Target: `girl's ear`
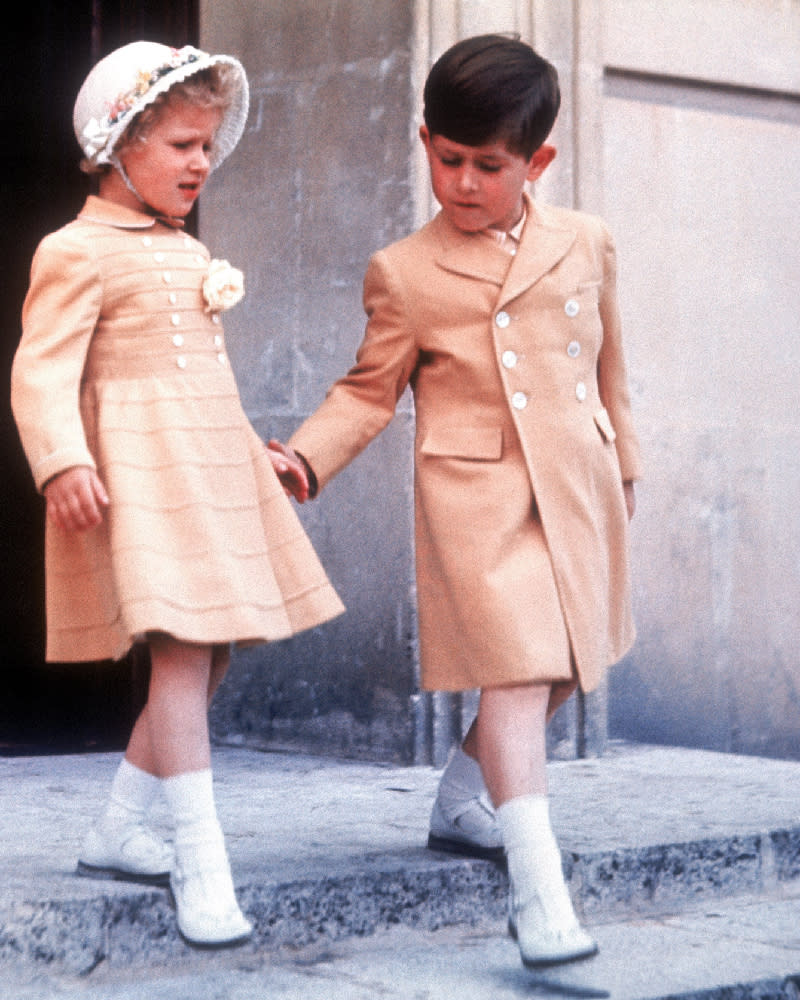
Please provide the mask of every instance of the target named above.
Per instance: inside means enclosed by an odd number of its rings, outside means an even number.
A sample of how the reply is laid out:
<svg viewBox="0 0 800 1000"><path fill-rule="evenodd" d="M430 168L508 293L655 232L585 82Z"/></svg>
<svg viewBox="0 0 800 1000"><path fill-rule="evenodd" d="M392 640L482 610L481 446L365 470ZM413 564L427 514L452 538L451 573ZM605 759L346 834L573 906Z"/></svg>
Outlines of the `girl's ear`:
<svg viewBox="0 0 800 1000"><path fill-rule="evenodd" d="M543 144L534 153L529 163L528 167L527 180L531 182L538 180L545 170L552 162L556 156L556 149L553 145Z"/></svg>

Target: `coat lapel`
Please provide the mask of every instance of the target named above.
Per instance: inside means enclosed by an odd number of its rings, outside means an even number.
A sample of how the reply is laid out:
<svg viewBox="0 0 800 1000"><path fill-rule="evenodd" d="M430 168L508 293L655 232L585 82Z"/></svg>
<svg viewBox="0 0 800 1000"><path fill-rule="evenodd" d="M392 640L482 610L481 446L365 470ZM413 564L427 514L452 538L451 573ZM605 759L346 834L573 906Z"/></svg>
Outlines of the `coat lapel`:
<svg viewBox="0 0 800 1000"><path fill-rule="evenodd" d="M435 262L445 269L454 273L484 281L488 281L501 287L507 275L509 264L509 257L504 251L482 235L468 234L460 232L448 222L444 215L440 213L434 221L439 232L440 249Z"/></svg>
<svg viewBox="0 0 800 1000"><path fill-rule="evenodd" d="M577 238L574 231L549 224L544 220L531 199L526 196L527 218L523 231L519 248L508 271L500 296L499 305L509 302L527 290L564 258Z"/></svg>
<svg viewBox="0 0 800 1000"><path fill-rule="evenodd" d="M531 199L526 194L527 216L518 253L511 259L506 252L483 237L462 233L449 224L441 212L433 222L438 231L441 249L436 259L438 264L449 271L496 284L500 290L499 304L510 301L526 290L554 267L568 252L577 237L573 231L551 225L544 221Z"/></svg>

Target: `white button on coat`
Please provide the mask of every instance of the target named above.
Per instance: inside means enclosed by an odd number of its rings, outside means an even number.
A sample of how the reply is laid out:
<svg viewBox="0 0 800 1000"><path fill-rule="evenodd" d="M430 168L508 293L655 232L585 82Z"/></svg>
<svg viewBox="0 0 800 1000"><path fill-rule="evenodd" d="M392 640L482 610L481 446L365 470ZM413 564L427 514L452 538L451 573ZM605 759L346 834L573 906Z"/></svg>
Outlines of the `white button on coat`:
<svg viewBox="0 0 800 1000"><path fill-rule="evenodd" d="M581 382L577 382L575 393L578 401L582 402L586 399L587 395L587 389L585 383Z"/></svg>
<svg viewBox="0 0 800 1000"><path fill-rule="evenodd" d="M496 319L496 324L500 329L504 329L508 327L511 321L511 319L508 313L504 311L502 311L497 314Z"/></svg>
<svg viewBox="0 0 800 1000"><path fill-rule="evenodd" d="M581 351L581 346L579 342L575 341L571 341L568 346L567 349L568 356L571 358L576 358L580 355Z"/></svg>
<svg viewBox="0 0 800 1000"><path fill-rule="evenodd" d="M520 411L525 409L528 403L528 397L524 392L518 391L511 396L511 401L513 408Z"/></svg>
<svg viewBox="0 0 800 1000"><path fill-rule="evenodd" d="M501 360L504 367L509 370L515 368L518 362L518 355L512 350L505 350L501 356Z"/></svg>
<svg viewBox="0 0 800 1000"><path fill-rule="evenodd" d="M577 316L580 310L580 304L574 299L568 299L564 307L566 315L571 318Z"/></svg>
<svg viewBox="0 0 800 1000"><path fill-rule="evenodd" d="M176 347L182 347L184 343L184 339L183 335L179 334L175 334L172 339L173 345Z"/></svg>

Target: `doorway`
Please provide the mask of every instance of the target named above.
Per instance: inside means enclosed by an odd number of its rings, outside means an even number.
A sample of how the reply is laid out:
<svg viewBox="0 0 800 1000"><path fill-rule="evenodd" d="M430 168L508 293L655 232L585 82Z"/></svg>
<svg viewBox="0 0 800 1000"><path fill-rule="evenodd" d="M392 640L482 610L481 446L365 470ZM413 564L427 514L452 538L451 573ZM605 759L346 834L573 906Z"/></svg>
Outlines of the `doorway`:
<svg viewBox="0 0 800 1000"><path fill-rule="evenodd" d="M0 344L3 390L0 394L0 443L3 474L0 490L0 569L2 640L0 647L0 755L83 752L123 748L144 700L147 681L147 661L138 650L119 663L44 664L43 501L35 490L11 414L8 390L11 364L21 332L20 313L27 286L31 257L41 237L75 217L89 191L88 179L78 170L80 152L71 128L74 97L93 62L120 45L141 38L177 45L198 43L198 0L164 0L156 5L136 0L88 0L83 4L44 0L31 0L17 11L13 24L3 32L2 49L6 91L0 116L3 138L0 148L0 231L6 293L6 318Z"/></svg>

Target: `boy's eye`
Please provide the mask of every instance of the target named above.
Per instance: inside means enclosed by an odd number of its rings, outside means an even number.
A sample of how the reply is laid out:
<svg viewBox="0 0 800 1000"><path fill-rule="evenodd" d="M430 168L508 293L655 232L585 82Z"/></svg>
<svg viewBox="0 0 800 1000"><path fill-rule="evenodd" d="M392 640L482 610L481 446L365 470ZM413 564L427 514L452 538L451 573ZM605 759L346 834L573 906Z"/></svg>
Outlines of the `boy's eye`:
<svg viewBox="0 0 800 1000"><path fill-rule="evenodd" d="M465 161L460 157L450 157L444 156L439 158L443 166L452 169L457 169L463 166ZM501 164L493 163L488 163L478 162L474 166L482 172L492 174L499 172L502 168Z"/></svg>

